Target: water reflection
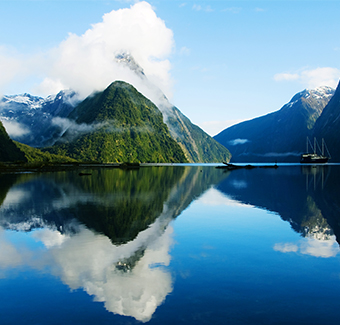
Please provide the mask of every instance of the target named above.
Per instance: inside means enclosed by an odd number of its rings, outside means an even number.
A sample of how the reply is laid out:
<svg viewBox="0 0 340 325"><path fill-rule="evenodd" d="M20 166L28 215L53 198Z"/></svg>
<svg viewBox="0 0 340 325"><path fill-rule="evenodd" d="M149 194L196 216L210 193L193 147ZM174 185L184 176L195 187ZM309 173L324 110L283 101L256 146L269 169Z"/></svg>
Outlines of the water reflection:
<svg viewBox="0 0 340 325"><path fill-rule="evenodd" d="M146 322L151 318L156 309L172 290L172 277L166 268L170 261L169 251L173 242L171 222L194 200L213 185L219 183L226 175L217 170L210 168L178 167L170 168L158 167L127 171L118 169L108 170L94 170L90 177L79 177L78 172L56 173L37 175L29 174L1 176L0 209L0 242L2 249L0 255L0 265L2 273L15 267L25 266L50 273L59 278L73 290L81 288L98 301L103 302L107 310L120 315L131 316L140 321ZM7 235L9 230L29 234L30 238L40 244L36 247L19 240L11 241Z"/></svg>
<svg viewBox="0 0 340 325"><path fill-rule="evenodd" d="M250 170L242 169L230 172L227 178L220 183L217 187L220 191L236 201L271 211L280 215L282 219L290 223L291 227L305 239L298 243L277 243L273 249L284 253L295 252L321 257L331 257L339 253L340 233L339 219L340 215L340 203L338 199L340 192L340 185L338 181L340 176L340 166L324 165L322 166L299 166L281 167L277 169L264 169L258 168Z"/></svg>
<svg viewBox="0 0 340 325"><path fill-rule="evenodd" d="M339 247L336 241L335 236L331 236L327 239L318 239L308 238L304 241L300 241L297 243L278 243L273 246L275 251L279 251L283 253L299 253L312 256L325 258L332 257L336 256L340 252Z"/></svg>

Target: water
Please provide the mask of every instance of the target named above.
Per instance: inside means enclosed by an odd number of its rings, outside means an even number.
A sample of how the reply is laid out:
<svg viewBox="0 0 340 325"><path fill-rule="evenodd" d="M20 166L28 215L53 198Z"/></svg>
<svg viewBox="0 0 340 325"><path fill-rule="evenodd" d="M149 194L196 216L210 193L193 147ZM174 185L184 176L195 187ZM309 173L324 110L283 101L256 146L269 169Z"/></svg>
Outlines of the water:
<svg viewBox="0 0 340 325"><path fill-rule="evenodd" d="M191 166L144 167L137 170L104 169L91 171L92 175L79 177L78 172L0 175L0 324L165 324L316 324L337 323L339 318L340 286L340 256L339 252L340 220L340 166L281 166L277 169L261 168L228 171L210 166Z"/></svg>

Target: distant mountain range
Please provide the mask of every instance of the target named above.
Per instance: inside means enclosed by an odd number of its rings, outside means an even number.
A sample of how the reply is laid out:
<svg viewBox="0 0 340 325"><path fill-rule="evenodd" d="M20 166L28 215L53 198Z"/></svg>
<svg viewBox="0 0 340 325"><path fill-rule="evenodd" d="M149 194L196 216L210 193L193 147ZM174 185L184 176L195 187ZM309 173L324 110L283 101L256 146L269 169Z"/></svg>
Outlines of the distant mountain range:
<svg viewBox="0 0 340 325"><path fill-rule="evenodd" d="M122 162L126 161L153 162L212 162L229 161L231 156L227 149L194 124L175 107L171 104L160 90L149 82L142 69L129 54L122 53L116 57L117 61L134 72L144 86L152 92L157 101L157 106L129 84L122 82L115 82L105 90L91 95L83 101L79 101L76 93L72 91L62 91L56 95L45 98L38 97L27 94L10 96L4 96L0 101L0 118L3 122L11 138L21 143L34 147L42 148L49 147L48 152L68 155L76 159L88 160L95 160L101 162Z"/></svg>
<svg viewBox="0 0 340 325"><path fill-rule="evenodd" d="M76 93L72 91L61 91L56 95L52 95L45 98L30 95L26 93L21 95L3 96L0 101L0 120L2 120L9 134L12 139L34 147L42 147L52 145L61 135L63 128L54 122L54 117L66 118L70 112L74 109L74 105L78 103Z"/></svg>
<svg viewBox="0 0 340 325"><path fill-rule="evenodd" d="M300 156L306 149L306 138L316 136L321 140L322 137L326 138L329 149L335 153L338 149L333 144L330 138L339 137L339 132L333 127L328 136L324 132L332 119L331 114L336 114L336 110L340 110L339 102L330 98L338 98L338 88L335 95L334 89L327 87L321 87L314 90L305 90L295 95L290 102L283 106L280 110L230 127L224 130L213 138L230 149L232 156L232 161L237 162L300 162Z"/></svg>

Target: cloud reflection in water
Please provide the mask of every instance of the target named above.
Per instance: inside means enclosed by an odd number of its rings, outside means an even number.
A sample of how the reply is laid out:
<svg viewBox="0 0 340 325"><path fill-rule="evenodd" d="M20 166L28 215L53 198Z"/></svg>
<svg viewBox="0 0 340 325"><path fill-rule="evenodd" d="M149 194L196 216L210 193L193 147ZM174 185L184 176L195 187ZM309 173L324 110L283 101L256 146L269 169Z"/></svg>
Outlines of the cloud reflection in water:
<svg viewBox="0 0 340 325"><path fill-rule="evenodd" d="M58 277L73 290L81 288L89 294L94 296L94 300L103 302L107 310L116 314L131 316L142 322L150 320L157 307L163 302L165 298L172 290L172 281L171 274L164 268L170 264L169 250L172 244L172 227L168 225L164 230L167 220L162 216L147 229L139 233L136 239L123 245L116 246L104 235L97 234L83 226L79 225L78 232L74 235L70 236L51 229L45 228L28 233L32 239L44 243L45 249L34 250L22 249L20 242L14 244L9 242L2 229L0 237L1 250L0 257L0 267L4 269L21 265L27 265L35 269L49 269L53 275Z"/></svg>
<svg viewBox="0 0 340 325"><path fill-rule="evenodd" d="M279 251L283 253L291 253L291 252L304 254L305 255L310 255L316 257L322 257L324 258L335 257L340 251L339 245L336 240L336 236L330 236L330 238L323 240L309 237L299 241L298 243L279 243L275 244L273 248L275 251Z"/></svg>

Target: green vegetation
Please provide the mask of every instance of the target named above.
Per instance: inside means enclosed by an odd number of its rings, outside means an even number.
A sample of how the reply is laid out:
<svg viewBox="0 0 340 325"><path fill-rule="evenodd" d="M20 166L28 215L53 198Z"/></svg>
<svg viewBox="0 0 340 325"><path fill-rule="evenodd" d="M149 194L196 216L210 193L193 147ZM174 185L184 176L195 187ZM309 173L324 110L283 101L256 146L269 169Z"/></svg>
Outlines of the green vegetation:
<svg viewBox="0 0 340 325"><path fill-rule="evenodd" d="M19 161L26 162L27 160L24 154L15 144L10 138L7 133L1 121L0 122L0 161L5 162L12 162Z"/></svg>
<svg viewBox="0 0 340 325"><path fill-rule="evenodd" d="M76 162L76 160L71 158L59 155L48 153L50 152L43 152L40 150L18 142L11 140L8 135L0 120L0 169L12 169L26 167L32 168L37 167L41 167L41 163L59 163ZM14 166L13 163L17 163Z"/></svg>
<svg viewBox="0 0 340 325"><path fill-rule="evenodd" d="M103 233L107 236L115 243L125 243L135 238L139 232L145 229L156 220L162 212L164 207L164 203L168 197L171 190L183 174L185 167L168 168L156 167L154 168L142 168L138 170L123 170L119 169L101 170L93 171L92 177L76 177L73 184L82 189L87 193L91 193L96 196L95 202L79 203L71 209L71 213L76 216L80 221L98 232Z"/></svg>
<svg viewBox="0 0 340 325"><path fill-rule="evenodd" d="M116 81L105 90L87 98L75 108L69 117L75 121L80 128L85 125L90 131L85 133L69 130L55 146L44 149L48 152L64 156L68 156L78 160L93 160L101 163L118 162L188 162L180 146L172 138L166 125L163 121L162 114L155 105L141 94L132 86L124 82Z"/></svg>
<svg viewBox="0 0 340 325"><path fill-rule="evenodd" d="M176 141L182 148L187 158L190 162L201 163L209 163L225 161L230 161L231 155L226 147L219 143L194 124L175 107L171 107L172 114L169 114L167 121L171 134Z"/></svg>
<svg viewBox="0 0 340 325"><path fill-rule="evenodd" d="M50 152L44 152L36 148L31 147L27 145L14 141L14 142L17 147L24 155L28 163L46 162L53 163L59 163L76 162L76 160L68 157L49 153Z"/></svg>

